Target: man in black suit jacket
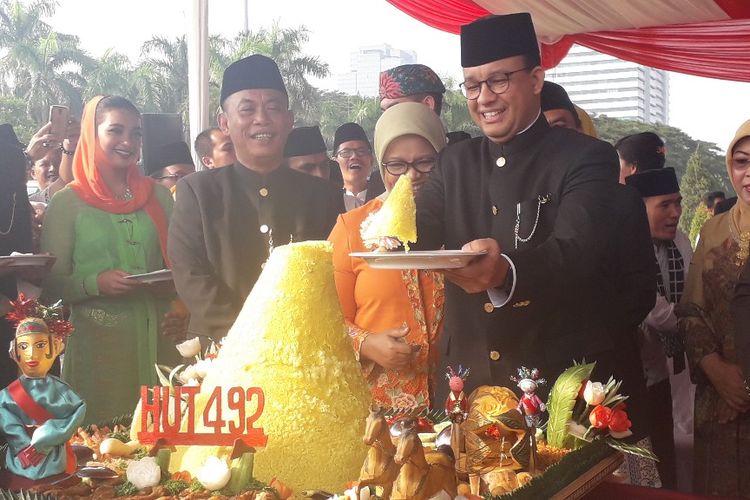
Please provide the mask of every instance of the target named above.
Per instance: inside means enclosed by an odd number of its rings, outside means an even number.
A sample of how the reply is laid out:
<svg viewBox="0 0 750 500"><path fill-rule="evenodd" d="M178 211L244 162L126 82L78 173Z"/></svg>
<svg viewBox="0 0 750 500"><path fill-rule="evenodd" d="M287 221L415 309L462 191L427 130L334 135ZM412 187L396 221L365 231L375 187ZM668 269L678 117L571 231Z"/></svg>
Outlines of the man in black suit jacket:
<svg viewBox="0 0 750 500"><path fill-rule="evenodd" d="M190 334L218 339L225 335L234 322L258 277L271 247L311 239L326 239L344 205L340 192L329 183L282 166L284 145L293 123L293 114L288 108L288 97L276 63L264 56L254 55L232 63L224 73L221 96L222 110L218 120L221 130L229 134L234 144L237 160L232 166L199 172L186 177L178 183L175 205L169 229L168 251L178 294L191 312L189 330Z"/></svg>
<svg viewBox="0 0 750 500"><path fill-rule="evenodd" d="M614 302L621 296L611 280L615 258L617 209L614 202L618 176L618 157L611 145L567 129L550 128L540 109L540 93L545 79L530 15L489 16L462 27L461 43L465 82L461 84L472 117L486 136L464 141L444 150L431 177L417 200L418 247L487 251L462 269L446 271L446 322L443 337L443 362L472 367L471 384L509 385L509 376L520 366L537 367L552 381L575 360L598 361L593 379L605 382L610 374L625 381L634 406L642 405L644 388L638 354L632 341L621 341L622 329L613 327L613 318L626 316ZM641 421L634 421L633 432L638 439L647 433Z"/></svg>

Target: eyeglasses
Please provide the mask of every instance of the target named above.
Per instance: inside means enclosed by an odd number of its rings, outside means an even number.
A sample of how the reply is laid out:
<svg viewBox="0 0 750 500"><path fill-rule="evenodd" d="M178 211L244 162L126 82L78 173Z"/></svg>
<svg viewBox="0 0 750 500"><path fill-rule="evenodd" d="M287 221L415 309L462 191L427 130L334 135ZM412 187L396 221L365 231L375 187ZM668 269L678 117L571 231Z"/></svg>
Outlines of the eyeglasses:
<svg viewBox="0 0 750 500"><path fill-rule="evenodd" d="M413 168L420 173L427 174L432 171L436 163L436 158L425 158L413 162L409 162L398 160L381 163L388 173L395 176L399 176L405 174L409 168Z"/></svg>
<svg viewBox="0 0 750 500"><path fill-rule="evenodd" d="M345 159L351 158L355 155L359 157L364 157L371 154L371 150L364 148L360 148L356 149L342 149L335 155Z"/></svg>
<svg viewBox="0 0 750 500"><path fill-rule="evenodd" d="M471 100L477 100L481 94L482 84L486 84L490 91L497 95L505 93L508 89L510 84L510 76L516 73L526 70L530 68L525 67L518 70L502 73L499 74L503 76L496 75L483 81L467 83L466 81L459 84L459 88L466 99Z"/></svg>

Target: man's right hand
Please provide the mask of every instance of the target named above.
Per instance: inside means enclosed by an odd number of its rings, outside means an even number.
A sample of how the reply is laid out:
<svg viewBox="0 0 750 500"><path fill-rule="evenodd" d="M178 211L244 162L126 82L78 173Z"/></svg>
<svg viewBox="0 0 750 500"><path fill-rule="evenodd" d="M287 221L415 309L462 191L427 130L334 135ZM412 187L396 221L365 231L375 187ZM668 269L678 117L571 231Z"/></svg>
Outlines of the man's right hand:
<svg viewBox="0 0 750 500"><path fill-rule="evenodd" d="M391 329L369 335L360 346L360 357L368 359L388 370L401 370L407 368L411 363L414 357L416 351L415 347L407 343L404 338L409 332L409 328L405 324L401 327L396 329Z"/></svg>
<svg viewBox="0 0 750 500"><path fill-rule="evenodd" d="M49 122L40 129L31 139L26 150L26 153L31 160L35 162L46 156L48 152L60 146L60 141L61 139L50 133L52 126L51 122Z"/></svg>
<svg viewBox="0 0 750 500"><path fill-rule="evenodd" d="M97 277L97 284L100 295L111 296L115 296L122 295L142 286L142 284L134 280L128 279L129 274L120 270L111 270L100 273Z"/></svg>

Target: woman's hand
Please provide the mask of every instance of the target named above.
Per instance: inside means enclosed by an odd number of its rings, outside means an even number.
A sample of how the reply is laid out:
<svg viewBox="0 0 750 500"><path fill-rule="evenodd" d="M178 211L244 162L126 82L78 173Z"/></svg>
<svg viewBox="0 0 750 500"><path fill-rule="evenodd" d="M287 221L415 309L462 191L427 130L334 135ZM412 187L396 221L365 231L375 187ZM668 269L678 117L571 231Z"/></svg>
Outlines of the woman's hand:
<svg viewBox="0 0 750 500"><path fill-rule="evenodd" d="M404 324L400 328L387 330L367 336L360 348L360 356L372 361L386 369L393 370L401 370L407 368L412 362L414 354L419 348L406 343L404 338L409 332L409 328Z"/></svg>
<svg viewBox="0 0 750 500"><path fill-rule="evenodd" d="M716 417L719 424L726 424L731 422L735 420L738 416L738 412L729 406L723 399L719 399L716 408Z"/></svg>
<svg viewBox="0 0 750 500"><path fill-rule="evenodd" d="M117 296L125 294L135 289L139 288L142 285L135 280L127 279L128 273L120 270L111 270L100 273L97 277L97 286L101 295L110 296Z"/></svg>
<svg viewBox="0 0 750 500"><path fill-rule="evenodd" d="M707 355L701 360L700 366L721 397L732 410L739 412L744 412L750 409L750 395L745 387L745 378L740 367L733 363L727 361L716 352Z"/></svg>
<svg viewBox="0 0 750 500"><path fill-rule="evenodd" d="M62 145L64 149L70 152L74 152L76 148L79 141L81 128L80 122L72 118L71 118L68 123Z"/></svg>

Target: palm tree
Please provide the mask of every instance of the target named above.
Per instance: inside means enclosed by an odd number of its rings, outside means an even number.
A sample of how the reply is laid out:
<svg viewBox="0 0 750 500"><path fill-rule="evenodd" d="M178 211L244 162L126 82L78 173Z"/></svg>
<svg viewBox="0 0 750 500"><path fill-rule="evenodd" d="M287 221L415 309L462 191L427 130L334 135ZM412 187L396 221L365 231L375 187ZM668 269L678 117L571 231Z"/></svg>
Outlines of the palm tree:
<svg viewBox="0 0 750 500"><path fill-rule="evenodd" d="M12 95L23 100L26 104L27 113L37 123L47 122L49 106L53 104L66 104L78 111L82 104L81 92L85 84L82 74L94 67L94 60L78 47L79 42L77 37L54 32L41 18L54 12L55 2L48 0L35 0L26 6L18 1L0 0L0 47L6 51L0 61L0 90L6 95Z"/></svg>
<svg viewBox="0 0 750 500"><path fill-rule="evenodd" d="M224 61L227 65L233 61L252 54L262 54L270 57L276 61L284 78L289 96L291 108L294 112L298 122L308 123L315 119L316 111L316 89L308 81L309 77L323 78L329 75L328 64L323 62L319 57L302 54L302 47L309 39L309 31L304 25L297 28L281 28L278 21L275 21L270 29L263 28L256 32L248 32L242 33L229 42Z"/></svg>
<svg viewBox="0 0 750 500"><path fill-rule="evenodd" d="M442 78L447 90L444 95L441 117L447 131L464 131L469 133L474 137L481 135L481 131L477 125L472 120L468 110L467 101L460 91L454 90L458 86L453 78Z"/></svg>
<svg viewBox="0 0 750 500"><path fill-rule="evenodd" d="M90 98L96 95L119 95L137 101L139 96L135 85L133 82L133 70L132 65L128 57L115 51L111 48L106 50L102 57L98 60L94 69L86 75L86 84L84 92L85 98Z"/></svg>
<svg viewBox="0 0 750 500"><path fill-rule="evenodd" d="M155 98L158 111L168 113L180 113L183 117L183 122L187 124L189 94L188 87L188 65L187 44L185 35L172 40L159 36L154 36L142 45L142 55L145 59L139 64L140 74L150 79L148 87L149 93Z"/></svg>

